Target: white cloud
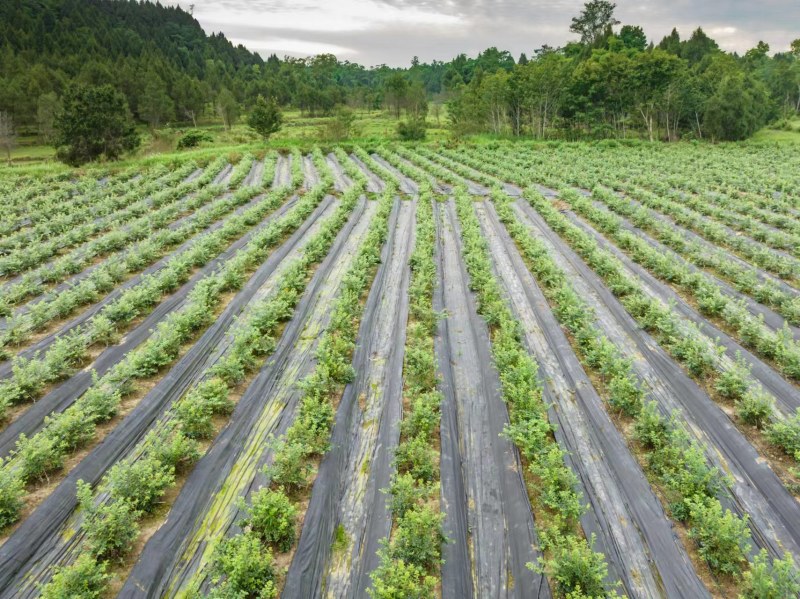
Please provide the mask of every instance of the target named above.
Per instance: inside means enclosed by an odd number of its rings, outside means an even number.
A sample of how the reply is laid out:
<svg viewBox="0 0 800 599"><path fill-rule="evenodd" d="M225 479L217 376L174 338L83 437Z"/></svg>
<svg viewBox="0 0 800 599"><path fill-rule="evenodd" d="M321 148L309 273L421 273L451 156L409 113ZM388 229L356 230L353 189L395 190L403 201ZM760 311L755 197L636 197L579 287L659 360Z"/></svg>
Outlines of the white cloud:
<svg viewBox="0 0 800 599"><path fill-rule="evenodd" d="M461 25L460 17L415 7L403 8L369 0L342 0L314 5L300 3L263 0L233 6L229 4L205 3L196 5L195 16L202 22L214 23L220 26L246 24L251 27L257 26L267 30L282 30L287 29L314 32L332 32L365 31L379 27L395 25L441 26L450 27Z"/></svg>
<svg viewBox="0 0 800 599"><path fill-rule="evenodd" d="M450 59L462 52L472 55L492 45L508 50L516 57L521 52L530 53L544 44L559 46L577 37L569 32L571 18L580 12L585 0L338 0L325 2L321 0L194 0L196 18L207 31L222 31L231 39L265 55L273 52L303 57L322 52L329 52L366 65L385 64L406 67L414 54L424 61ZM743 53L763 39L776 51L786 51L791 40L799 36L793 24L800 22L797 0L705 0L701 3L694 0L617 0L617 16L623 23L641 25L650 39L657 43L676 26L684 40L699 26L716 39L722 48ZM184 0L180 4L187 9L191 0Z"/></svg>
<svg viewBox="0 0 800 599"><path fill-rule="evenodd" d="M258 40L235 38L231 40L234 44L240 44L252 51L259 53L263 56L274 53L281 57L285 54L304 57L322 54L334 54L338 57L345 57L357 54L356 50L333 44L299 39L269 37L268 39Z"/></svg>

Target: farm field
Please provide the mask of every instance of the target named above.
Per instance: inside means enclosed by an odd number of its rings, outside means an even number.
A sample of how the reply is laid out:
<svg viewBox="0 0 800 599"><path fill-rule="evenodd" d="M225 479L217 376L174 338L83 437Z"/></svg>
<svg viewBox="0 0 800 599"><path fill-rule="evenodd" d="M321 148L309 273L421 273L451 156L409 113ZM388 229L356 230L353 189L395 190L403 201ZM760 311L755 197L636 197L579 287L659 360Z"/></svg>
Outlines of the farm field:
<svg viewBox="0 0 800 599"><path fill-rule="evenodd" d="M80 586L84 597L613 597L796 597L800 584L800 146L591 143L485 143L347 145L288 151L245 149L71 173L0 174L0 597L63 597Z"/></svg>

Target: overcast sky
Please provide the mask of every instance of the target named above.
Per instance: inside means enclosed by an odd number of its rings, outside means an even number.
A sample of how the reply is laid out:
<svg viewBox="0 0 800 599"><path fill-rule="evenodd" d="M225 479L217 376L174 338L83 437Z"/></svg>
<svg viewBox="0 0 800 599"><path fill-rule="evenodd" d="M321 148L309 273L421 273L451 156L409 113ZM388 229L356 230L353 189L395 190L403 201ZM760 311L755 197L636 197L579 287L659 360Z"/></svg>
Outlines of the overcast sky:
<svg viewBox="0 0 800 599"><path fill-rule="evenodd" d="M235 43L240 43L265 57L272 53L302 57L322 53L335 53L337 57L370 66L384 63L393 66L407 66L415 54L425 63L434 59L447 60L462 52L472 56L491 45L511 51L515 58L522 52L529 53L544 44L556 46L576 37L569 32L571 18L580 12L584 0L440 0L193 0L195 16L208 33L221 31ZM767 41L773 51L786 51L792 39L800 37L800 0L618 0L616 14L621 23L641 25L650 39L658 41L676 26L684 39L699 25L726 50L745 51L761 40ZM190 1L172 2L189 11Z"/></svg>

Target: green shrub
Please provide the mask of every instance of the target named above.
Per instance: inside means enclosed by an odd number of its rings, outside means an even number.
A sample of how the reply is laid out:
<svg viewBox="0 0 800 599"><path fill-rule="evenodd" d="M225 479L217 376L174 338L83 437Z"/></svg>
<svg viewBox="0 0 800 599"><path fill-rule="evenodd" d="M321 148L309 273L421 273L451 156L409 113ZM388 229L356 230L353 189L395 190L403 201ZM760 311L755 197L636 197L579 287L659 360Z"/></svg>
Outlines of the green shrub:
<svg viewBox="0 0 800 599"><path fill-rule="evenodd" d="M221 378L215 377L206 380L190 391L175 407L177 417L181 423L184 434L191 438L208 438L213 434L214 430L212 419L214 415L223 414L229 414L233 408L233 404L228 398L229 388Z"/></svg>
<svg viewBox="0 0 800 599"><path fill-rule="evenodd" d="M675 355L686 367L691 375L698 378L703 377L714 370L714 355L709 352L702 341L690 335L686 335L673 340L672 349Z"/></svg>
<svg viewBox="0 0 800 599"><path fill-rule="evenodd" d="M443 515L426 506L421 508L408 511L400 521L391 544L390 553L392 558L430 571L439 562L441 555L441 547L446 539L442 531Z"/></svg>
<svg viewBox="0 0 800 599"><path fill-rule="evenodd" d="M391 559L384 551L381 556L381 562L379 566L371 575L373 586L367 591L372 599L429 599L434 596L437 582L435 578L427 574L424 569L397 559Z"/></svg>
<svg viewBox="0 0 800 599"><path fill-rule="evenodd" d="M404 474L396 474L393 478L389 489L384 490L390 494L389 503L389 510L395 518L402 519L407 512L419 504L429 492L429 487L423 484L419 484L409 472Z"/></svg>
<svg viewBox="0 0 800 599"><path fill-rule="evenodd" d="M257 597L261 599L270 599L277 596L274 582L275 576L274 560L271 551L263 546L257 536L251 533L244 533L222 540L214 551L211 570L213 584L218 587L216 596L227 597Z"/></svg>
<svg viewBox="0 0 800 599"><path fill-rule="evenodd" d="M17 474L7 466L5 461L0 458L0 531L18 520L20 512L24 504L22 499L25 491L23 482Z"/></svg>
<svg viewBox="0 0 800 599"><path fill-rule="evenodd" d="M538 478L541 497L543 502L555 512L567 520L578 520L583 510L579 500L579 495L576 490L578 486L577 478L573 471L564 465L564 453L558 445L553 442L537 459L532 461L529 467L532 474Z"/></svg>
<svg viewBox="0 0 800 599"><path fill-rule="evenodd" d="M116 413L121 400L121 394L120 389L109 389L106 387L97 385L97 381L94 381L93 386L86 391L80 400L81 408L80 410L85 418L95 423L104 422L113 417Z"/></svg>
<svg viewBox="0 0 800 599"><path fill-rule="evenodd" d="M435 430L439 423L439 407L442 399L441 395L437 390L419 395L412 402L410 413L405 417L401 423L401 433L405 438L420 436L429 437Z"/></svg>
<svg viewBox="0 0 800 599"><path fill-rule="evenodd" d="M715 389L724 397L735 400L743 397L749 387L750 371L749 365L738 355L734 366L730 369L722 371L715 383Z"/></svg>
<svg viewBox="0 0 800 599"><path fill-rule="evenodd" d="M327 394L315 394L307 393L300 405L297 418L288 435L290 442L303 445L308 455L324 453L328 449L330 432L335 416L334 408ZM315 379L315 374L305 380Z"/></svg>
<svg viewBox="0 0 800 599"><path fill-rule="evenodd" d="M790 418L773 423L767 430L767 435L770 441L783 449L787 454L800 460L800 409L798 409L795 415Z"/></svg>
<svg viewBox="0 0 800 599"><path fill-rule="evenodd" d="M648 448L653 449L663 446L666 441L668 433L666 420L662 417L655 402L648 402L644 406L635 423L634 430L634 435L637 441Z"/></svg>
<svg viewBox="0 0 800 599"><path fill-rule="evenodd" d="M158 463L162 464L164 468L170 468L175 472L179 472L183 471L190 465L196 462L200 456L200 451L197 442L187 437L180 431L175 431L168 439L160 438L155 435L149 440L151 444L149 452L153 459Z"/></svg>
<svg viewBox="0 0 800 599"><path fill-rule="evenodd" d="M22 434L17 442L17 455L21 463L21 472L25 481L45 478L48 473L58 470L63 467L64 453L64 446L60 440L45 434L39 433L29 438Z"/></svg>
<svg viewBox="0 0 800 599"><path fill-rule="evenodd" d="M50 438L59 439L61 445L65 450L72 451L86 444L93 438L95 431L95 426L94 422L79 410L69 410L45 418L44 426L47 431L46 435Z"/></svg>
<svg viewBox="0 0 800 599"><path fill-rule="evenodd" d="M416 436L399 444L395 453L395 464L399 473L409 473L416 480L421 480L427 482L431 482L435 480L438 474L438 470L435 465L435 457L428 441L424 436Z"/></svg>
<svg viewBox="0 0 800 599"><path fill-rule="evenodd" d="M177 149L179 150L198 147L202 142L212 142L213 138L210 133L198 130L189 130L178 140Z"/></svg>
<svg viewBox="0 0 800 599"><path fill-rule="evenodd" d="M663 446L648 454L649 469L659 477L674 497L669 507L676 518L682 521L688 519L690 506L684 500L698 496L711 498L715 497L723 485L717 468L709 468L702 446L690 440L687 433L677 423L673 423L668 439Z"/></svg>
<svg viewBox="0 0 800 599"><path fill-rule="evenodd" d="M134 509L147 513L151 512L168 487L174 483L175 477L173 468L164 464L152 457L148 456L135 461L119 463L112 467L106 477L111 496L118 501L129 501Z"/></svg>
<svg viewBox="0 0 800 599"><path fill-rule="evenodd" d="M104 595L111 576L106 573L107 567L105 563L99 563L89 554L83 552L73 564L65 567L57 567L50 582L41 587L41 599L98 599Z"/></svg>
<svg viewBox="0 0 800 599"><path fill-rule="evenodd" d="M254 494L249 505L245 505L244 510L249 514L239 525L244 528L249 527L256 536L267 544L274 544L279 551L285 552L291 548L295 540L295 528L297 517L297 509L284 493L283 489L273 490L263 488Z"/></svg>
<svg viewBox="0 0 800 599"><path fill-rule="evenodd" d="M642 390L630 375L626 373L621 373L614 376L609 383L609 400L612 406L618 409L624 414L629 417L634 417L640 413L642 409L644 394Z"/></svg>
<svg viewBox="0 0 800 599"><path fill-rule="evenodd" d="M567 535L557 543L552 552L552 557L541 562L550 579L555 582L555 591L562 596L573 596L577 592L581 597L600 598L609 596L604 583L607 573L607 568L603 554L593 551L594 537L587 543L573 535Z"/></svg>
<svg viewBox="0 0 800 599"><path fill-rule="evenodd" d="M436 362L434 353L426 345L421 347L407 347L405 357L405 366L404 375L416 389L431 389L435 387L436 383Z"/></svg>
<svg viewBox="0 0 800 599"><path fill-rule="evenodd" d="M719 501L696 497L686 500L690 514L690 525L689 536L696 541L700 555L705 559L713 571L734 575L741 573L741 566L747 559L747 554L750 549L749 538L748 517L739 518L729 510L724 511Z"/></svg>
<svg viewBox="0 0 800 599"><path fill-rule="evenodd" d="M125 500L96 504L89 484L79 480L77 487L77 495L84 518L82 527L86 536L86 543L88 551L98 560L121 557L127 553L139 532L137 521L141 515L129 502Z"/></svg>
<svg viewBox="0 0 800 599"><path fill-rule="evenodd" d="M800 574L795 565L791 554L786 553L783 559L775 559L771 561L766 550L762 549L752 562L748 571L744 572L740 599L782 599L800 596Z"/></svg>
<svg viewBox="0 0 800 599"><path fill-rule="evenodd" d="M398 123L397 128L398 138L404 141L420 141L425 139L427 133L425 119L410 119L407 121L402 121Z"/></svg>
<svg viewBox="0 0 800 599"><path fill-rule="evenodd" d="M760 387L749 389L742 394L741 398L735 402L735 407L737 416L747 423L760 429L767 421L773 412L774 402L772 397Z"/></svg>
<svg viewBox="0 0 800 599"><path fill-rule="evenodd" d="M295 490L306 487L309 483L308 478L311 468L306 459L308 455L302 444L291 442L279 442L274 445L274 458L273 463L264 469L264 473L274 484L291 490Z"/></svg>

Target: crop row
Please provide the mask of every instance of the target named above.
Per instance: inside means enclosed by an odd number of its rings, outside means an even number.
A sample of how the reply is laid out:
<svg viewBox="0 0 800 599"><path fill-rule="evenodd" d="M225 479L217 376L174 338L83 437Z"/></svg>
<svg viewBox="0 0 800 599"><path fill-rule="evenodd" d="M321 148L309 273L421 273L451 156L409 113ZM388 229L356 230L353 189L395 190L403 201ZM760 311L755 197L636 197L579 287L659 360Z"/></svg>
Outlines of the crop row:
<svg viewBox="0 0 800 599"><path fill-rule="evenodd" d="M575 491L577 481L573 472L564 463L564 451L556 443L543 399L537 364L521 343L520 323L511 314L492 270L487 243L481 232L471 199L464 188L456 189L456 203L462 234L464 260L478 298L478 310L491 328L492 354L500 375L503 397L508 407L511 424L506 432L519 449L534 480L528 487L542 550L546 554L541 563L528 566L543 568L557 593L564 595L580 592L589 597L604 596L608 591L605 586L607 566L603 555L592 550L592 540L583 538L578 519L585 509Z"/></svg>
<svg viewBox="0 0 800 599"><path fill-rule="evenodd" d="M113 417L123 396L136 392L134 381L151 377L176 359L183 345L211 323L225 292L240 288L246 280L246 273L252 271L286 235L298 227L324 196L331 181L326 177L321 184L308 193L287 214L254 235L248 245L218 271L202 279L190 293L184 306L160 324L151 338L103 376L68 409L61 414L48 418L43 429L30 438L20 438L16 453L0 467L3 489L0 494L3 498L0 507L0 521L5 526L17 519L24 484L38 479L62 467L65 455L86 444L93 438L98 424ZM52 367L50 372L67 373L62 361L62 368ZM280 190L274 198L283 200L288 190ZM231 225L241 232L241 225L230 218ZM54 348L46 356L52 361L60 355L51 358ZM38 391L44 382L40 378ZM16 376L12 383L19 385Z"/></svg>
<svg viewBox="0 0 800 599"><path fill-rule="evenodd" d="M586 368L596 373L605 386L605 393L612 411L624 414L632 426L634 433L628 435L629 448L638 444L642 449L642 460L666 499L666 507L676 520L688 522L690 536L698 542L700 554L716 572L737 573L749 550L746 516L743 520L723 509L717 497L725 482L719 471L708 466L704 458L705 450L694 442L678 422L664 417L653 403L645 403L641 383L631 369L631 364L595 325L592 311L574 290L541 242L530 235L513 213L506 197L501 193L495 193L494 199L498 214L523 255L526 263L544 291L558 319L569 332L573 346Z"/></svg>
<svg viewBox="0 0 800 599"><path fill-rule="evenodd" d="M161 420L168 424L156 427L140 444L131 457L113 467L92 495L85 486L79 488L80 509L84 512L82 546L86 551L72 565L57 569L52 580L44 589L44 596L60 597L72 590L82 581L91 580L93 591L100 592L108 582L107 566L128 554L139 532L138 521L151 513L168 488L176 484L176 474L198 459L203 451L196 440L213 437L214 431L213 416L230 414L233 407L231 396L273 351L282 324L290 319L312 273L327 253L337 233L351 212L360 193L357 188L347 192L336 212L311 239L302 256L291 263L275 285L275 292L256 303L236 328L233 344L222 359L209 370L203 379L174 404ZM248 532L244 538L228 541L220 546L214 569L225 577L220 584L236 590L244 584L257 584L262 597L273 596L268 579L274 575L271 551L261 545L270 544L283 551L294 538L294 508L282 492L264 489L253 497L248 521L241 524Z"/></svg>
<svg viewBox="0 0 800 599"><path fill-rule="evenodd" d="M662 305L636 289L634 281L624 275L618 261L605 251L600 249L588 235L570 223L536 190L529 188L525 193L526 198L556 232L573 244L576 249L607 282L609 287L641 325L658 339L678 361L686 366L687 371L701 382L710 381L723 400L735 402L740 421L765 431L766 440L797 460L800 456L800 414L786 418L775 406L775 399L753 379L746 365L740 361L734 364L723 363L719 358L720 350L711 342L707 341L699 330L693 330L673 314L670 308ZM720 316L744 324L739 330L756 330L753 334L768 335L772 345L764 339L763 346L773 356L780 353L782 344L785 348L784 359L791 363L790 353L795 346L790 334L772 333L740 305L729 299L716 288L708 284L702 273L689 273L637 237L618 227L604 226L604 219L587 217L603 231L610 234L624 251L634 246L638 253L631 256L665 281L675 283L681 281L680 275L695 282L712 301L697 300L701 311L708 316ZM603 218L610 218L581 194L567 187L560 195L578 212L585 215L601 214ZM723 306L712 312L709 306ZM745 342L753 336L742 335Z"/></svg>
<svg viewBox="0 0 800 599"><path fill-rule="evenodd" d="M135 285L128 288L84 324L58 337L42 356L36 355L30 358L15 357L12 362L12 377L0 382L0 405L7 406L36 399L43 390L45 385L65 378L87 360L91 347L112 343L121 330L157 305L165 295L173 292L189 279L194 269L204 265L245 230L255 225L287 199L291 189L284 188L272 193L243 213L229 218L220 227L204 236L184 251L174 256L156 273L145 276ZM238 194L243 201L259 193L257 188L245 188Z"/></svg>
<svg viewBox="0 0 800 599"><path fill-rule="evenodd" d="M127 176L117 177L74 198L56 203L46 202L39 210L31 209L25 212L24 219L12 227L10 221L7 226L10 230L0 238L0 249L4 253L27 244L48 239L58 239L63 248L76 244L88 236L113 227L128 214L141 213L142 207L140 196L133 192L145 186L156 179L168 178L169 172L165 169L156 169L147 175L134 178ZM185 179L197 167L192 163L187 163L178 169Z"/></svg>
<svg viewBox="0 0 800 599"><path fill-rule="evenodd" d="M387 225L394 201L395 190L390 187L380 196L378 210L369 226L369 230L341 284L338 298L331 307L330 321L319 342L316 352L317 363L313 371L300 382L301 395L296 418L283 437L274 441L274 461L264 470L271 486L260 488L245 505L249 516L238 525L243 531L219 542L212 560L211 569L215 591L221 594L240 594L270 597L276 594L277 574L273 565L272 551L283 553L290 551L295 541L294 520L301 516L301 505L313 481L313 460L327 451L337 403L343 387L354 378L351 362L363 309L363 299L374 277L376 266L380 261L381 249L388 234ZM363 174L352 188L358 195L364 190ZM265 520L266 506L274 506L269 520ZM246 577L245 572L256 574Z"/></svg>
<svg viewBox="0 0 800 599"><path fill-rule="evenodd" d="M393 531L380 555L380 565L372 574L373 587L369 593L376 599L390 599L394 597L430 597L435 591L442 543L444 539L438 499L438 456L434 449L439 434L441 393L437 390L436 360L434 341L438 316L432 305L434 287L437 282L437 270L434 257L436 235L433 214L433 194L423 187L418 201L416 245L410 261L411 268L409 317L405 350L404 379L404 414L401 426L401 441L395 452L395 473L388 491L390 511L394 519Z"/></svg>
<svg viewBox="0 0 800 599"><path fill-rule="evenodd" d="M92 240L87 248L80 247L73 253L90 252L90 256L117 248L128 238L136 239L135 234L142 235L148 230L140 225L151 215L152 208L176 211L179 206L172 206L176 201L191 192L209 183L213 175L213 171L208 171L208 177L174 186L193 169L189 165L171 176L166 182L152 182L150 186L130 192L140 199L130 206L111 230L96 239L92 239L92 235L103 230L102 223L96 223L70 230L61 237L53 238L43 242L37 242L33 249L29 244L14 248L0 259L0 274L6 276L19 274L37 266L67 248ZM161 189L164 183L168 185L167 189L153 196L149 201L141 195L149 190ZM221 169L224 163L220 162L217 168ZM129 224L129 219L136 219Z"/></svg>
<svg viewBox="0 0 800 599"><path fill-rule="evenodd" d="M157 230L151 235L119 255L110 258L93 270L89 276L59 292L50 294L38 302L31 305L29 310L16 315L8 321L4 335L0 341L0 353L10 345L22 345L34 332L49 326L55 321L66 318L79 307L92 304L125 280L131 274L154 262L170 250L192 237L235 209L251 200L259 191L258 187L246 187L231 195L214 199L221 191L219 187L213 186L196 194L190 203L195 205L191 209L203 206L200 210L193 211L182 223L181 227Z"/></svg>
<svg viewBox="0 0 800 599"><path fill-rule="evenodd" d="M133 179L135 173L128 171L112 178L98 176L75 179L68 175L59 177L42 177L32 181L17 181L3 197L5 201L0 210L2 224L0 234L6 235L24 227L47 221L48 213L60 215L73 211L79 206L92 203L95 198L110 186ZM170 171L161 165L153 169L150 174L155 177L162 177Z"/></svg>
<svg viewBox="0 0 800 599"><path fill-rule="evenodd" d="M160 192L157 197L153 196L153 206L157 209L137 219L123 229L112 231L52 261L25 273L2 287L0 298L1 314L6 315L10 313L11 308L27 298L35 296L45 291L48 285L59 282L70 275L79 273L96 258L124 248L128 243L147 237L156 223L166 224L179 214L173 204L191 191L201 189L210 183L215 169L210 166L207 172L208 177L202 177L189 184L176 185ZM224 163L219 163L216 168L222 168Z"/></svg>

